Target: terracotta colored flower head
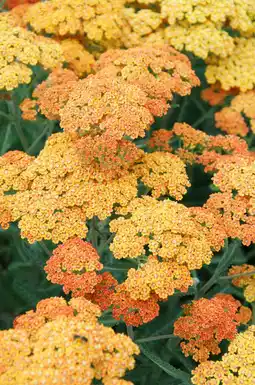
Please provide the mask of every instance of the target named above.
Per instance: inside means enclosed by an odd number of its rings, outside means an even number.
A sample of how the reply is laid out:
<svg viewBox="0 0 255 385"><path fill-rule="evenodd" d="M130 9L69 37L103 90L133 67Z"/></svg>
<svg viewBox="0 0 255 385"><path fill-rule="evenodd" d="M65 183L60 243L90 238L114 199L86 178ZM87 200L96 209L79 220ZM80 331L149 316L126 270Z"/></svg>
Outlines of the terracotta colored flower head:
<svg viewBox="0 0 255 385"><path fill-rule="evenodd" d="M99 256L94 248L88 243L78 238L74 238L69 240L62 245L60 245L55 249L51 258L47 262L45 269L47 275L47 279L53 283L57 283L63 285L63 289L66 294L72 291L73 296L77 297L82 296L86 293L94 293L94 287L102 280L101 276L97 275L96 271L101 270L103 266L99 261Z"/></svg>
<svg viewBox="0 0 255 385"><path fill-rule="evenodd" d="M215 354L220 354L219 344L223 339L233 340L237 333L237 327L242 323L247 323L252 315L250 309L242 306L240 302L236 300L229 294L218 294L211 299L202 298L184 306L185 315L177 320L174 325L174 334L189 342L181 342L181 348L186 356L191 355L195 361L206 361L209 357L210 353Z"/></svg>

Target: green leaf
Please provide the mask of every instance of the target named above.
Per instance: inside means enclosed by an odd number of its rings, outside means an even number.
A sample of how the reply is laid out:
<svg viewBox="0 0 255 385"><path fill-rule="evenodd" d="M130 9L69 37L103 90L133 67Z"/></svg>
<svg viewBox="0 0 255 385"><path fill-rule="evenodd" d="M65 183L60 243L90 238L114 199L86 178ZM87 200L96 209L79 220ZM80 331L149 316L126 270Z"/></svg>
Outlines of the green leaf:
<svg viewBox="0 0 255 385"><path fill-rule="evenodd" d="M187 384L191 384L190 377L188 374L179 369L176 369L175 367L164 361L159 357L148 349L145 345L139 345L140 347L141 352L150 360L155 364L158 366L171 377L182 381Z"/></svg>

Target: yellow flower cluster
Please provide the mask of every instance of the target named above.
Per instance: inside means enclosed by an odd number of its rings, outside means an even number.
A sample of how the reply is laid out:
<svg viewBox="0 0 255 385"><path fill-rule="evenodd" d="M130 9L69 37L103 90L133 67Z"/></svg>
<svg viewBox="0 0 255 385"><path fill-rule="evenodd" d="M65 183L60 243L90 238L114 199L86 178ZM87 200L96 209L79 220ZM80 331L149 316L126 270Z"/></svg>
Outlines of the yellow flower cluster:
<svg viewBox="0 0 255 385"><path fill-rule="evenodd" d="M59 317L67 317L71 318L74 317L80 320L85 320L92 323L96 322L99 316L100 318L101 312L99 307L83 297L73 298L67 303L65 299L61 297L51 297L46 299L42 300L37 303L36 310L30 310L26 312L26 313L15 318L13 325L15 329L19 329L25 330L31 334L35 334L43 325L56 319Z"/></svg>
<svg viewBox="0 0 255 385"><path fill-rule="evenodd" d="M254 384L255 371L254 373L255 363L254 349L255 341L255 325L252 325L244 332L237 335L233 341L231 341L227 353L223 355L222 361L209 361L201 363L193 372L192 383L195 385L212 385L216 384L227 385L237 385L241 384L250 385Z"/></svg>
<svg viewBox="0 0 255 385"><path fill-rule="evenodd" d="M69 38L63 40L59 42L63 50L64 60L68 63L68 67L74 71L78 77L83 77L86 73L90 73L93 65L95 61L93 55L88 52L84 47L78 40Z"/></svg>
<svg viewBox="0 0 255 385"><path fill-rule="evenodd" d="M254 54L255 46L255 38L250 38L238 37L234 39L234 48L233 53L225 58L217 57L209 58L207 62L208 64L206 68L206 77L209 84L212 84L218 81L221 83L223 89L228 90L233 87L238 87L243 92L253 89L255 85L255 75L254 71L255 63L255 58Z"/></svg>
<svg viewBox="0 0 255 385"><path fill-rule="evenodd" d="M122 378L127 370L133 369L135 363L134 356L139 354L139 348L129 337L123 334L116 334L113 330L98 323L95 318L85 318L62 315L61 314L41 326L31 334L29 329L13 329L0 331L0 349L1 353L0 380L0 385L15 385L50 384L68 385L72 383L79 385L89 385L93 383L93 379L102 380L103 385L114 384L132 385Z"/></svg>
<svg viewBox="0 0 255 385"><path fill-rule="evenodd" d="M193 285L193 280L190 275L190 271L186 266L173 262L166 261L160 262L157 258L152 256L147 259L149 260L138 269L129 269L127 278L125 282L125 286L132 299L148 300L154 292L161 299L167 299L169 296L174 294L175 290L178 290L182 292L187 292L189 287Z"/></svg>
<svg viewBox="0 0 255 385"><path fill-rule="evenodd" d="M122 0L49 0L44 2L40 2L30 7L25 16L25 21L37 32L44 32L58 36L75 35L84 35L89 39L104 44L113 41L117 44L121 37L123 24L121 13L124 1Z"/></svg>
<svg viewBox="0 0 255 385"><path fill-rule="evenodd" d="M76 147L79 140L76 134L59 133L51 136L37 158L30 157L20 152L9 152L0 159L0 184L2 193L1 202L1 226L8 227L7 221L19 221L21 236L27 238L31 243L44 239L52 239L53 243L63 242L74 236L85 238L87 231L85 220L96 216L104 220L112 213L114 205L126 206L131 200L137 196L137 181L141 176L141 170L145 170L144 183L151 187L154 195L168 194L180 200L189 184L184 164L178 157L167 153L150 154L146 155L140 150L126 169L126 172L116 172L114 176L98 170L84 158L81 150ZM153 172L150 176L148 171L149 167L153 167ZM171 169L166 170L165 161L168 165ZM15 190L13 194L7 194L11 190ZM160 180L164 182L161 187ZM119 167L123 168L121 162Z"/></svg>
<svg viewBox="0 0 255 385"><path fill-rule="evenodd" d="M186 193L187 189L190 185L186 171L184 162L177 156L166 152L153 152L155 153L145 154L140 165L139 163L133 168L136 174L146 186L152 188L152 195L156 198L162 195L169 195L173 197L177 200L181 200Z"/></svg>
<svg viewBox="0 0 255 385"><path fill-rule="evenodd" d="M246 264L239 266L232 266L228 273L229 276L234 275L240 275L240 277L236 277L235 279L233 276L232 284L238 287L244 288L244 295L245 299L249 302L255 302L255 270L254 266Z"/></svg>
<svg viewBox="0 0 255 385"><path fill-rule="evenodd" d="M55 41L49 38L35 35L34 33L15 25L14 21L8 13L1 13L0 18L0 89L5 89L9 91L15 88L20 84L29 83L31 79L32 71L29 66L39 64L47 69L51 69L55 67L63 61L62 50L60 45Z"/></svg>
<svg viewBox="0 0 255 385"><path fill-rule="evenodd" d="M170 200L158 201L151 197L145 196L146 197L134 199L127 207L119 209L119 212L124 215L128 214L128 218L122 217L110 222L110 230L116 234L110 248L116 259L127 258L137 258L145 254L145 246L147 246L151 254L159 257L166 261L174 261L181 265L187 266L189 270L201 268L204 263L209 263L212 256L210 245L201 229L201 225L194 220L188 208L181 204Z"/></svg>

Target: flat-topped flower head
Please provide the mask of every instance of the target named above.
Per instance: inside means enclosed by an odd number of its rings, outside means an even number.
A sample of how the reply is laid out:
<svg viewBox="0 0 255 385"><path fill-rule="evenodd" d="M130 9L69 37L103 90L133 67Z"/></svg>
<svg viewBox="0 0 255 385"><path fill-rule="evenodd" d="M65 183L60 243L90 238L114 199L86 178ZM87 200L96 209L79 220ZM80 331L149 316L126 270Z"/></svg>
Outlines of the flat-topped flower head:
<svg viewBox="0 0 255 385"><path fill-rule="evenodd" d="M110 230L116 234L110 248L116 259L127 258L137 258L142 255L145 255L145 247L147 247L150 254L160 257L165 261L174 261L181 265L187 266L189 270L201 268L204 263L209 263L211 259L212 255L211 247L201 228L201 225L194 220L188 208L181 204L168 200L163 200L159 201L152 197L146 197L134 199L128 206L118 210L121 214L128 217L121 217L110 222Z"/></svg>
<svg viewBox="0 0 255 385"><path fill-rule="evenodd" d="M15 318L13 326L16 329L22 329L27 331L32 334L37 332L44 324L60 317L76 317L80 319L84 320L88 322L96 322L98 317L101 315L101 311L97 305L92 303L83 297L73 298L68 302L63 298L59 297L52 297L39 301L35 311L31 310L27 311L26 313Z"/></svg>
<svg viewBox="0 0 255 385"><path fill-rule="evenodd" d="M193 285L193 281L190 275L190 272L186 266L180 265L178 263L169 261L160 262L156 257L151 256L145 264L144 264L137 270L133 268L129 269L127 278L125 282L125 286L131 298L134 299L148 300L154 292L160 299L166 300L169 296L174 294L175 290L178 290L184 293L188 291L189 287Z"/></svg>
<svg viewBox="0 0 255 385"><path fill-rule="evenodd" d="M254 111L255 105L255 91L249 91L245 93L241 93L233 98L229 107L225 107L220 111L215 114L216 127L217 127L229 134L234 134L242 136L246 136L249 131L255 132L255 115Z"/></svg>
<svg viewBox="0 0 255 385"><path fill-rule="evenodd" d="M155 295L150 296L150 298L146 300L136 300L131 297L129 292L126 287L125 283L117 286L116 291L112 298L112 310L113 317L117 320L123 320L128 325L135 326L137 327L141 325L149 322L158 316L160 308L158 304L158 297Z"/></svg>
<svg viewBox="0 0 255 385"><path fill-rule="evenodd" d="M15 26L15 17L13 17L7 12L3 12L0 16L1 51L0 52L0 89L5 89L9 91L15 88L20 84L29 83L31 80L32 74L32 70L30 67L38 64L47 69L52 69L63 62L62 50L60 44L49 38L38 36L32 32L18 26ZM8 51L8 55L4 54Z"/></svg>
<svg viewBox="0 0 255 385"><path fill-rule="evenodd" d="M123 23L121 13L124 2L123 0L74 0L49 0L30 7L25 17L26 22L38 33L44 33L60 36L80 35L97 42L114 41L116 45L121 38Z"/></svg>
<svg viewBox="0 0 255 385"><path fill-rule="evenodd" d="M95 68L106 75L113 74L120 77L129 83L139 86L146 94L150 98L148 105L153 115L161 116L167 112L168 107L167 102L172 100L173 92L184 96L190 94L192 87L198 86L200 82L191 67L191 63L187 57L168 45L154 45L152 46L145 46L123 50L109 50L102 55L96 64Z"/></svg>
<svg viewBox="0 0 255 385"><path fill-rule="evenodd" d="M233 53L224 58L216 57L216 56L208 59L208 63L205 74L209 84L213 84L218 81L220 82L224 90L228 90L234 87L238 88L243 92L253 89L255 84L255 76L253 71L255 63L254 53L255 45L255 38L250 38L236 37L234 40L234 48Z"/></svg>
<svg viewBox="0 0 255 385"><path fill-rule="evenodd" d="M53 254L47 262L45 269L47 275L47 279L54 283L62 285L64 292L68 294L71 290L73 297L80 297L87 293L94 293L94 288L102 279L100 275L97 275L97 271L101 270L104 266L99 262L100 258L96 250L92 245L78 238L72 238L63 244L58 246L54 251Z"/></svg>
<svg viewBox="0 0 255 385"><path fill-rule="evenodd" d="M237 333L237 327L242 323L247 323L251 316L251 309L241 306L241 303L228 294L218 294L211 299L202 298L191 303L183 306L185 315L175 321L174 328L174 334L188 341L180 343L185 356L191 355L195 361L206 361L209 357L210 353L215 354L220 354L219 344L223 339L233 340Z"/></svg>
<svg viewBox="0 0 255 385"><path fill-rule="evenodd" d="M202 362L193 372L192 383L195 385L203 385L220 384L224 385L235 384L243 384L252 385L254 377L254 370L255 362L254 355L255 333L255 326L252 325L244 332L237 334L233 341L231 341L228 348L228 352L224 354L221 361L212 361Z"/></svg>
<svg viewBox="0 0 255 385"><path fill-rule="evenodd" d="M0 369L0 384L10 384L31 385L35 383L65 385L72 383L79 385L92 385L94 378L110 384L121 384L121 379L127 371L133 369L135 364L134 355L139 354L139 348L129 337L123 334L116 334L113 330L102 325L97 322L75 317L61 316L55 319L50 320L31 334L29 330L21 329L13 329L0 331L1 364ZM123 381L125 385L134 384Z"/></svg>
<svg viewBox="0 0 255 385"><path fill-rule="evenodd" d="M91 75L85 79L78 82L70 96L68 101L60 113L61 117L60 124L65 132L77 132L81 135L89 135L93 136L107 132L108 135L112 136L116 139L121 139L125 135L132 138L143 137L153 122L153 117L146 106L147 100L146 94L136 85L129 84L122 79L107 78L95 75Z"/></svg>
<svg viewBox="0 0 255 385"><path fill-rule="evenodd" d="M34 90L32 95L32 99L26 99L21 103L20 107L22 114L23 119L30 120L35 120L36 118L37 112L39 112L43 115L50 120L60 120L60 110L64 107L68 100L70 93L75 88L78 78L74 72L70 70L61 68L58 68L53 70L46 80L39 84Z"/></svg>

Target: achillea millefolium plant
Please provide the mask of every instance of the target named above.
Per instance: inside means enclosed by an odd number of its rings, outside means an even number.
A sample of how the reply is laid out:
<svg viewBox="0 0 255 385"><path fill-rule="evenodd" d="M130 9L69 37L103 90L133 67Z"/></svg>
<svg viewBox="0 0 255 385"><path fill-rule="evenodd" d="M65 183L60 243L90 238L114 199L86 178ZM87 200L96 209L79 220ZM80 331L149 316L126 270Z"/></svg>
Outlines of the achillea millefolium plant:
<svg viewBox="0 0 255 385"><path fill-rule="evenodd" d="M254 349L255 345L255 152L255 0L29 0L7 0L1 2L0 25L0 347L0 385L254 385L255 371Z"/></svg>

